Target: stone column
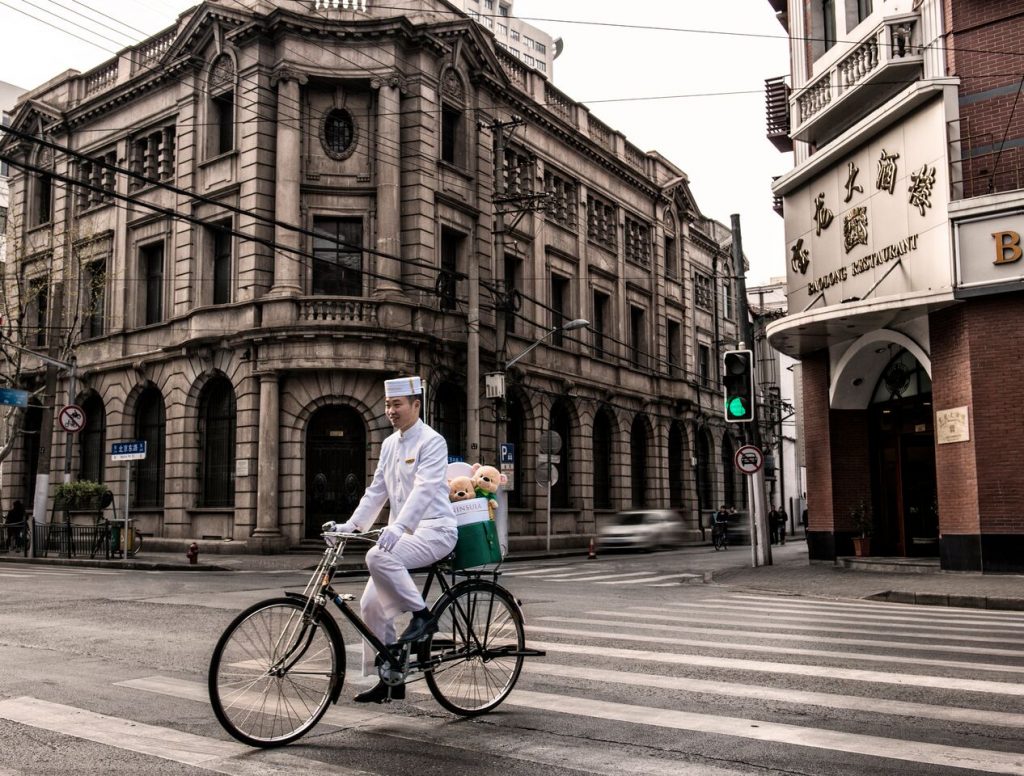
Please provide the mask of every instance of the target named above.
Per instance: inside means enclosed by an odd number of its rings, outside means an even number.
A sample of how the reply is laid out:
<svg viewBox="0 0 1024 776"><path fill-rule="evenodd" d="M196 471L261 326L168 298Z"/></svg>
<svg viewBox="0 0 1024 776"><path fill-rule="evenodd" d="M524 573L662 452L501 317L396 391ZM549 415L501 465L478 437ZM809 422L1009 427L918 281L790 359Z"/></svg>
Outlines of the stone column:
<svg viewBox="0 0 1024 776"><path fill-rule="evenodd" d="M382 277L374 278L374 286L378 292L390 295L401 292L402 265L398 260L389 256L397 257L401 255L400 181L402 160L401 141L401 111L400 79L394 75L384 79L374 79L370 85L378 90L377 111L376 163L377 195L376 250L380 252L375 258L376 273Z"/></svg>
<svg viewBox="0 0 1024 776"><path fill-rule="evenodd" d="M259 374L260 384L257 505L256 526L250 541L257 551L268 552L278 549L283 549L287 542L280 532L279 519L280 514L278 497L280 420L279 387L279 375L275 372L264 372Z"/></svg>
<svg viewBox="0 0 1024 776"><path fill-rule="evenodd" d="M275 207L275 217L278 222L302 227L300 206L301 154L301 117L300 86L307 81L305 76L290 70L278 70L271 79L276 86L278 95L277 108ZM279 248L274 258L274 284L271 294L284 296L301 294L301 257L291 250L283 250ZM300 248L303 243L302 236L296 231L276 225L274 235L275 243L283 248Z"/></svg>

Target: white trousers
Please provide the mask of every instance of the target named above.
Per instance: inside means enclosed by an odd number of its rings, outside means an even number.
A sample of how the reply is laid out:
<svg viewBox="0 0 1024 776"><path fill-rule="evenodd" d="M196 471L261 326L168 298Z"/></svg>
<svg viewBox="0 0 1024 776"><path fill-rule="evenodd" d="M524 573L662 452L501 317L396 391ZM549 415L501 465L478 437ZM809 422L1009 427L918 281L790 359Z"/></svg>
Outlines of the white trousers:
<svg viewBox="0 0 1024 776"><path fill-rule="evenodd" d="M370 575L361 599L361 617L373 633L385 644L393 643L397 637L393 619L402 612L411 612L425 608L424 600L408 569L426 567L448 555L454 548L457 538L457 526L454 518L437 518L421 521L414 534L404 534L389 553L374 546L367 552L366 562ZM364 675L376 675L375 650L364 642L362 667Z"/></svg>

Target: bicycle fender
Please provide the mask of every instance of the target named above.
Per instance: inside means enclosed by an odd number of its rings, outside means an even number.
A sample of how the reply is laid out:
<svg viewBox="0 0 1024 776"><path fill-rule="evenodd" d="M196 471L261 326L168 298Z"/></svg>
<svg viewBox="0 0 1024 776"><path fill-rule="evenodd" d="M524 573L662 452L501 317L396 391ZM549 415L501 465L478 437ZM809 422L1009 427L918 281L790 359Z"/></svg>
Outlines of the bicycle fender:
<svg viewBox="0 0 1024 776"><path fill-rule="evenodd" d="M345 680L347 660L345 650L345 642L339 626L332 616L325 609L321 621L330 636L338 646L339 659L340 663L339 679L331 695L331 704L337 704ZM309 602L309 597L300 593L284 591L285 597L296 601Z"/></svg>

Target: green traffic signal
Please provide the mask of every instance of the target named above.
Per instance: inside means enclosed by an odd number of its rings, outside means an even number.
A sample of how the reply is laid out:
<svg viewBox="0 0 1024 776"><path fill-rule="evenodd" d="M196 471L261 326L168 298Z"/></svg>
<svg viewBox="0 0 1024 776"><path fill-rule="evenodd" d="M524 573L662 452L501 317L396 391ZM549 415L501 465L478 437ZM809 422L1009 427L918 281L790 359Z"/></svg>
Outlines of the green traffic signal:
<svg viewBox="0 0 1024 776"><path fill-rule="evenodd" d="M748 414L748 410L744 401L741 397L732 397L728 403L727 410L730 418L746 418Z"/></svg>
<svg viewBox="0 0 1024 776"><path fill-rule="evenodd" d="M727 351L723 354L724 368L723 380L724 412L726 423L746 423L754 420L753 354L752 350L743 350Z"/></svg>

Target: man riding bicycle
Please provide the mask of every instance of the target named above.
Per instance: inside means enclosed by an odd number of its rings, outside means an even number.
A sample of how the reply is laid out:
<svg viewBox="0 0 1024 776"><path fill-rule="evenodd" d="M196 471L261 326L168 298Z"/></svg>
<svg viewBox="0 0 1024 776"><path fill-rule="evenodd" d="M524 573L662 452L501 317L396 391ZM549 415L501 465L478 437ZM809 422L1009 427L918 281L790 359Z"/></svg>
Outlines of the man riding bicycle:
<svg viewBox="0 0 1024 776"><path fill-rule="evenodd" d="M416 642L437 630L422 596L408 570L428 566L451 553L457 540L457 526L449 498L447 479L448 449L445 439L419 419L422 396L420 377L407 377L385 381L385 412L395 431L382 444L380 458L372 481L349 520L339 525L332 522L324 525L324 530L344 532L365 531L375 522L386 502L390 502L389 525L381 532L376 546L367 551L366 562L370 575L360 603L362 619L386 645L396 642L394 620L400 612L413 612L412 620L397 642ZM404 685L388 686L381 680L377 685L353 698L358 703L378 703L406 697ZM363 675L376 675L374 650L363 644Z"/></svg>

